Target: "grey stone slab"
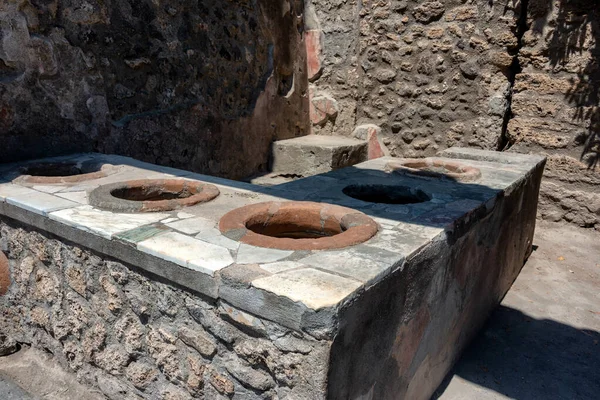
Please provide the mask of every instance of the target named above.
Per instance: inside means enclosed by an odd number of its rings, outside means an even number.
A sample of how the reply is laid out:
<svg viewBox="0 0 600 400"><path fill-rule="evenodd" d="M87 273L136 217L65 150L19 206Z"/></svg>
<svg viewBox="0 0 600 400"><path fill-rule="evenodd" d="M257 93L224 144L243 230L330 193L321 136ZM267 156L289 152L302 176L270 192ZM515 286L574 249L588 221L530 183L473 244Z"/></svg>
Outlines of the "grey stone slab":
<svg viewBox="0 0 600 400"><path fill-rule="evenodd" d="M66 199L75 202L86 205L89 204L88 193L89 192L83 191L67 191L69 192L65 192L61 193L62 192L55 193L55 195Z"/></svg>
<svg viewBox="0 0 600 400"><path fill-rule="evenodd" d="M294 301L299 302L314 310L334 306L358 289L362 285L358 281L310 268L305 269L286 271L282 273L256 279L251 283L254 287L271 292L277 295L286 297Z"/></svg>
<svg viewBox="0 0 600 400"><path fill-rule="evenodd" d="M264 270L274 274L294 269L305 268L308 266L300 262L294 261L278 261L280 262L275 262L263 264L260 264L260 267Z"/></svg>
<svg viewBox="0 0 600 400"><path fill-rule="evenodd" d="M285 258L293 254L293 251L258 247L246 244L241 244L238 250L236 261L236 263L241 264L267 263L277 261Z"/></svg>
<svg viewBox="0 0 600 400"><path fill-rule="evenodd" d="M271 158L271 171L279 173L286 173L306 176L326 172L333 169L345 167L359 163L367 159L367 142L339 136L308 135L296 138L277 141L273 143Z"/></svg>

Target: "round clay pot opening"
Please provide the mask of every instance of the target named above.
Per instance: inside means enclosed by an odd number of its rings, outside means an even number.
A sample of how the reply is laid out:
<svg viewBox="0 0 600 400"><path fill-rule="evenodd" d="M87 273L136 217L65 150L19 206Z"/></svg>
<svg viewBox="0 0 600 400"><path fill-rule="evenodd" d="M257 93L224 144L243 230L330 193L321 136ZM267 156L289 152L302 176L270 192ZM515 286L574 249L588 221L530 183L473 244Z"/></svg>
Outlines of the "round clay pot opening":
<svg viewBox="0 0 600 400"><path fill-rule="evenodd" d="M114 173L114 167L108 164L98 163L55 162L43 162L41 163L35 163L23 166L19 170L20 176L15 179L16 183L45 184L51 184L74 183L89 180L102 178Z"/></svg>
<svg viewBox="0 0 600 400"><path fill-rule="evenodd" d="M210 201L217 197L220 193L218 188L211 184L180 179L160 179L158 180L139 180L122 182L100 186L91 192L89 198L90 204L100 209L117 212L144 212L169 211Z"/></svg>
<svg viewBox="0 0 600 400"><path fill-rule="evenodd" d="M306 202L292 202L273 202L261 203L245 206L231 211L221 218L219 228L224 235L232 239L255 246L288 250L317 250L343 248L365 242L376 234L378 230L377 224L369 217L358 211L343 207L324 203Z"/></svg>
<svg viewBox="0 0 600 400"><path fill-rule="evenodd" d="M479 169L454 161L427 158L421 159L404 159L396 161L391 161L386 164L385 171L427 178L446 179L463 182L475 181L481 177L481 173Z"/></svg>
<svg viewBox="0 0 600 400"><path fill-rule="evenodd" d="M346 186L342 191L345 195L365 202L389 204L412 204L425 202L431 200L431 196L419 189L415 189L405 186L384 185L376 184L367 184L361 185L358 184Z"/></svg>

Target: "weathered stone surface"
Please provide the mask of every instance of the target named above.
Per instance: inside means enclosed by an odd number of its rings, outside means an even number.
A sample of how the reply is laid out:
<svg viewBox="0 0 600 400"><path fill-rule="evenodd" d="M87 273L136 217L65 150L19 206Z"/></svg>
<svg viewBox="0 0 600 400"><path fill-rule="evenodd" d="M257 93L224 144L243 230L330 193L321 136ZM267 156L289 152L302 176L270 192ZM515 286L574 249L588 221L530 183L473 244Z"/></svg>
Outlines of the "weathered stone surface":
<svg viewBox="0 0 600 400"><path fill-rule="evenodd" d="M367 159L367 142L341 137L313 135L303 137L274 142L272 152L272 171L274 172L306 176L313 175L335 169L356 164Z"/></svg>
<svg viewBox="0 0 600 400"><path fill-rule="evenodd" d="M358 139L362 140L366 140L368 144L368 160L390 155L389 151L383 142L382 135L382 131L380 127L373 124L359 125L354 131L352 136Z"/></svg>
<svg viewBox="0 0 600 400"><path fill-rule="evenodd" d="M313 125L312 133L351 135L356 127L366 124L375 124L381 128L381 140L393 156L416 157L430 156L443 149L457 145L496 150L502 145L504 120L509 107L510 85L509 69L513 62L519 3L503 4L480 0L464 4L441 1L366 2L360 9L351 1L340 5L331 1L315 2L314 6L319 26L323 33L323 74L312 82L311 87L315 92L327 90L341 105L335 124ZM356 106L348 108L344 105L354 100Z"/></svg>
<svg viewBox="0 0 600 400"><path fill-rule="evenodd" d="M597 5L594 1L569 2L558 0L549 1L533 0L528 2L527 23L530 28L524 33L518 59L522 71L516 75L511 110L514 117L508 122L506 138L512 152L542 152L549 156L541 192L539 217L555 221L565 220L583 227L598 227L598 216L596 208L599 177L597 141L600 133L600 68L596 55L600 38L600 31L597 27L600 15ZM578 38L576 46L573 40L574 36Z"/></svg>
<svg viewBox="0 0 600 400"><path fill-rule="evenodd" d="M7 0L0 5L0 135L3 143L0 158L7 161L78 151L98 150L132 155L137 158L213 174L243 177L266 169L270 141L309 133L308 105L303 96L308 88L306 65L306 45L316 48L311 63L318 72L318 35L311 35L305 45L303 30L303 2L298 0L211 3L206 1L183 3L173 0L143 3L90 1L84 3L68 0L38 3Z"/></svg>

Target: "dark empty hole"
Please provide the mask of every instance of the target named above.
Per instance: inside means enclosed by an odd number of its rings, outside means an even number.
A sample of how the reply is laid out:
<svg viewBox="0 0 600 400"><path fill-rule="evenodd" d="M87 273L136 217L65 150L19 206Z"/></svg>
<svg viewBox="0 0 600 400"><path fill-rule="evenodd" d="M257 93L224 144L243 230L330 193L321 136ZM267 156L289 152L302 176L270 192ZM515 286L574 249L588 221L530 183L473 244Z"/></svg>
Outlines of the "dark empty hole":
<svg viewBox="0 0 600 400"><path fill-rule="evenodd" d="M121 188L113 190L110 195L121 199L133 201L155 201L179 199L187 198L193 195L189 190L183 189L180 191L174 191L159 187L136 187L132 188Z"/></svg>
<svg viewBox="0 0 600 400"><path fill-rule="evenodd" d="M83 169L79 168L75 163L46 163L42 164L37 164L29 166L24 168L24 174L34 176L47 176L56 177L67 176L80 175L86 173Z"/></svg>
<svg viewBox="0 0 600 400"><path fill-rule="evenodd" d="M405 186L379 185L351 185L343 188L343 193L350 197L367 202L390 204L410 204L423 202L431 200L430 196L421 190L417 189L412 189Z"/></svg>
<svg viewBox="0 0 600 400"><path fill-rule="evenodd" d="M288 223L270 223L258 222L246 225L248 229L258 234L278 238L305 239L315 239L333 236L343 232L342 226L337 229L326 229L321 226L320 221L315 224L311 224L309 220L305 223L300 224Z"/></svg>

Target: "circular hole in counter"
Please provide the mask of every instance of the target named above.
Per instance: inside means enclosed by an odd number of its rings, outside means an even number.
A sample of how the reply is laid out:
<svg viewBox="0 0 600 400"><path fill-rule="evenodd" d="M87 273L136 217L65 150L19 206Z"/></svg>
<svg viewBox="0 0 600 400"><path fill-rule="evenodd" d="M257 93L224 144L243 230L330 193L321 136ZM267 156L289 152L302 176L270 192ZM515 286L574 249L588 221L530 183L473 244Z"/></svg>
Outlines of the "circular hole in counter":
<svg viewBox="0 0 600 400"><path fill-rule="evenodd" d="M41 162L37 163L33 163L23 166L18 169L19 176L15 179L15 183L24 184L58 184L73 183L102 178L107 176L115 172L114 166L109 164L89 162L85 163L69 162Z"/></svg>
<svg viewBox="0 0 600 400"><path fill-rule="evenodd" d="M481 177L481 171L477 168L452 160L437 159L431 158L425 158L421 159L401 159L388 162L385 167L386 171L400 174L426 178L445 179L463 182L475 181Z"/></svg>
<svg viewBox="0 0 600 400"><path fill-rule="evenodd" d="M377 224L369 217L361 212L344 207L323 203L295 201L288 202L270 202L248 205L231 211L221 218L219 228L223 234L235 240L255 246L288 250L317 250L341 248L358 244L366 241L376 234L378 230Z"/></svg>
<svg viewBox="0 0 600 400"><path fill-rule="evenodd" d="M143 212L168 211L211 201L220 194L219 189L214 185L202 182L179 179L148 179L122 182L100 186L92 191L89 196L90 204L100 209L117 212Z"/></svg>
<svg viewBox="0 0 600 400"><path fill-rule="evenodd" d="M389 204L412 204L425 202L431 200L431 196L419 189L414 189L407 186L372 184L354 184L345 187L342 191L345 195L365 202Z"/></svg>

